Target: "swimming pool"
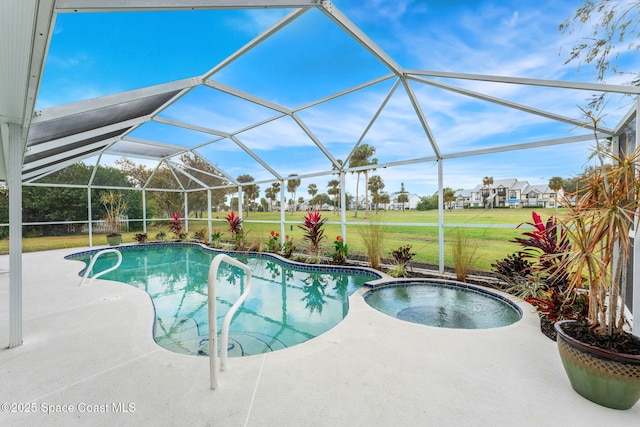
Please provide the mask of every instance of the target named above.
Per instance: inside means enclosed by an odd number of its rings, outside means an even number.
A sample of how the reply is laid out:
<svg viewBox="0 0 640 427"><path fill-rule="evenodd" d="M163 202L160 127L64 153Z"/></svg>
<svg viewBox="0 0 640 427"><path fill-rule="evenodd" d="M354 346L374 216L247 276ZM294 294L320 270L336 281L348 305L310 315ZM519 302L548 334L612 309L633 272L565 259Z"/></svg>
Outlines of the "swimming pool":
<svg viewBox="0 0 640 427"><path fill-rule="evenodd" d="M522 318L522 311L515 303L504 297L488 290L461 282L427 279L396 282L388 282L369 291L364 295L365 301L372 307L386 314L405 321L443 328L470 329L482 329L495 328L509 325L518 321Z"/></svg>
<svg viewBox="0 0 640 427"><path fill-rule="evenodd" d="M348 309L348 296L362 287L364 283L382 277L373 271L361 268L318 266L288 262L265 253L228 253L249 266L252 271L252 291L232 320L229 336L229 356L253 355L285 348L309 340L332 328L346 316ZM100 278L125 283L146 291L151 297L155 310L154 337L157 343L178 353L208 355L208 343L207 276L211 262L219 252L199 245L198 244L153 244L122 246L118 248L123 257L122 266ZM217 277L216 302L219 329L226 313L244 291L245 279L242 270L222 263ZM93 270L96 274L115 264L115 255L106 254L98 258ZM70 255L67 259L83 261L86 265L99 249Z"/></svg>

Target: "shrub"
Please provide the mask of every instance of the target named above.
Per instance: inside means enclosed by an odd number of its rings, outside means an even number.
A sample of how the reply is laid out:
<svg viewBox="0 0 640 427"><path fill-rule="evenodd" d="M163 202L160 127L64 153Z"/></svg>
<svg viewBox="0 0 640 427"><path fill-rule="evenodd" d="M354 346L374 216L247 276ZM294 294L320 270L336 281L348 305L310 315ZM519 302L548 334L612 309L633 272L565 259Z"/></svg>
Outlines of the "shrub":
<svg viewBox="0 0 640 427"><path fill-rule="evenodd" d="M207 242L207 235L208 231L206 228L202 228L202 229L195 231L193 236L194 240L196 240L202 242Z"/></svg>
<svg viewBox="0 0 640 427"><path fill-rule="evenodd" d="M345 264L346 260L348 256L348 246L344 242L342 236L337 236L334 242L334 251L331 255L334 264L341 265Z"/></svg>
<svg viewBox="0 0 640 427"><path fill-rule="evenodd" d="M147 233L136 233L134 236L135 241L139 243L143 243L147 242L148 238Z"/></svg>
<svg viewBox="0 0 640 427"><path fill-rule="evenodd" d="M287 258L291 257L295 248L295 245L293 239L288 235L285 236L285 241L282 246L282 255Z"/></svg>
<svg viewBox="0 0 640 427"><path fill-rule="evenodd" d="M175 239L182 240L186 238L187 234L183 229L183 223L180 217L180 213L175 213L169 223L169 229L173 234Z"/></svg>
<svg viewBox="0 0 640 427"><path fill-rule="evenodd" d="M361 235L364 244L367 257L368 257L371 268L378 269L380 266L380 261L384 239L384 229L381 225L374 223L369 223L367 226L360 230Z"/></svg>
<svg viewBox="0 0 640 427"><path fill-rule="evenodd" d="M476 258L478 245L472 241L462 229L458 227L454 234L451 247L452 249L452 254L456 276L457 280L464 281L468 275Z"/></svg>
<svg viewBox="0 0 640 427"><path fill-rule="evenodd" d="M398 249L391 252L394 259L394 265L389 272L390 275L394 277L403 277L407 276L407 266L415 254L410 252L413 245L405 245L398 248Z"/></svg>
<svg viewBox="0 0 640 427"><path fill-rule="evenodd" d="M281 247L280 240L280 234L276 232L272 231L271 231L269 240L267 242L267 251L272 252L276 252L280 251Z"/></svg>
<svg viewBox="0 0 640 427"><path fill-rule="evenodd" d="M221 232L213 232L211 236L211 240L210 245L215 248L220 248L220 246L222 234Z"/></svg>

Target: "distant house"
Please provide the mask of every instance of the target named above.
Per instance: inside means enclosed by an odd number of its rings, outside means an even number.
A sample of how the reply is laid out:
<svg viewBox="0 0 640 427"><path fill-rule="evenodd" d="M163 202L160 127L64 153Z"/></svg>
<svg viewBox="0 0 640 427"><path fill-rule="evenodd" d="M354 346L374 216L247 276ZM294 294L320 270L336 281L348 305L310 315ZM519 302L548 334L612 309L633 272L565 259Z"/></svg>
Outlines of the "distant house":
<svg viewBox="0 0 640 427"><path fill-rule="evenodd" d="M405 193L408 197L408 202L404 203L404 209L416 209L417 205L421 201L422 197L414 193ZM404 193L400 192L395 192L395 193L390 194L391 205L390 203L389 208L391 210L403 210L403 203L398 202L398 197Z"/></svg>
<svg viewBox="0 0 640 427"><path fill-rule="evenodd" d="M510 207L514 208L529 207L536 207L551 208L555 207L557 198L556 197L560 198L562 190L560 190L558 195L545 184L539 185L531 185L526 181L520 181L516 179L499 179L488 185L480 184L471 190L461 190L456 193L456 201L454 204L454 208L481 207Z"/></svg>
<svg viewBox="0 0 640 427"><path fill-rule="evenodd" d="M391 210L403 210L402 203L398 202L398 196L403 193L399 192L389 194L390 204L379 204L378 209ZM416 209L417 205L421 201L422 197L414 193L406 193L409 201L404 203L404 209ZM364 210L366 207L366 201L365 196L361 196L358 200L358 210ZM356 201L354 197L348 204L348 209L354 210L356 206ZM375 210L375 205L369 196L369 210Z"/></svg>

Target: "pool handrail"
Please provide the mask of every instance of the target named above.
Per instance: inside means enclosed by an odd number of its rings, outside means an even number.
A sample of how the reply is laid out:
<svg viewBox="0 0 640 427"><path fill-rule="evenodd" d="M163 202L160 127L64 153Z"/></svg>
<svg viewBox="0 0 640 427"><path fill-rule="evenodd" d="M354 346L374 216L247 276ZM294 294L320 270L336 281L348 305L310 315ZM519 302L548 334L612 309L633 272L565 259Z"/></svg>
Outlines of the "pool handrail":
<svg viewBox="0 0 640 427"><path fill-rule="evenodd" d="M244 292L233 305L223 320L222 330L220 336L220 370L226 370L226 362L228 355L228 332L231 321L235 313L248 295L251 289L251 271L249 267L238 260L225 254L218 254L214 258L210 266L208 278L208 311L209 333L210 378L210 387L212 391L217 388L218 365L217 348L217 327L216 304L216 298L215 294L217 273L220 265L223 261L241 269L246 273L246 287Z"/></svg>
<svg viewBox="0 0 640 427"><path fill-rule="evenodd" d="M117 263L113 266L95 275L91 278L90 283L91 283L97 278L116 269L121 265L122 261L122 255L120 251L116 249L112 248L101 250L95 253L90 262L80 282L79 287L83 285L88 276L92 270L98 258L102 255L106 253L116 253L118 259Z"/></svg>

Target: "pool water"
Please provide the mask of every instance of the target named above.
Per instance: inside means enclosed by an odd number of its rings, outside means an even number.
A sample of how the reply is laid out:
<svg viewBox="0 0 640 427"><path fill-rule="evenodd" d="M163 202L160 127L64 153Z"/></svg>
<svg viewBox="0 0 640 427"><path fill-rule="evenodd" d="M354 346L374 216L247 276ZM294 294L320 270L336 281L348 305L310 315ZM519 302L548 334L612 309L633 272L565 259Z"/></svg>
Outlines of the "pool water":
<svg viewBox="0 0 640 427"><path fill-rule="evenodd" d="M374 308L386 314L405 321L443 328L472 329L480 329L495 328L509 325L518 321L522 316L520 309L513 303L496 294L462 283L458 285L454 282L419 282L383 287L365 293L365 301Z"/></svg>
<svg viewBox="0 0 640 427"><path fill-rule="evenodd" d="M252 269L252 290L231 322L229 337L229 356L253 355L289 347L316 337L336 325L346 316L348 309L348 297L366 282L381 277L364 269L323 267L289 263L265 254L235 256ZM208 329L207 278L211 261L220 252L206 249L199 245L133 245L119 248L123 257L122 266L100 278L126 283L146 291L152 297L156 318L154 336L157 343L171 350L186 354L208 354ZM219 330L227 312L244 291L246 283L242 270L223 263L218 271L216 297ZM115 264L116 254L104 254L98 260L92 272L100 272ZM73 255L66 258L84 261L87 266L94 251Z"/></svg>

